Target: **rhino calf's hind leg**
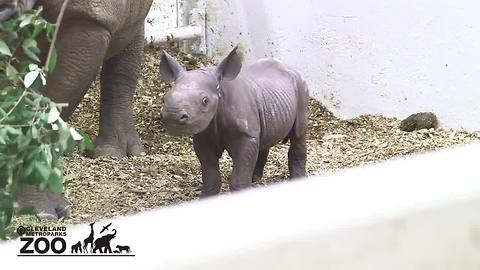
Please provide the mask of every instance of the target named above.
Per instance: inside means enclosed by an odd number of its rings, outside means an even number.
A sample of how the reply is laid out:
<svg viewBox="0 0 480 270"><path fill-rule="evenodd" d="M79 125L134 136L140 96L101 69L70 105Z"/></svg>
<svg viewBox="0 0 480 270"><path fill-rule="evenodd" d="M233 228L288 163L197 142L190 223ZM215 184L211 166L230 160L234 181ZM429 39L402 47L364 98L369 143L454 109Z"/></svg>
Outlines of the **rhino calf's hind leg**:
<svg viewBox="0 0 480 270"><path fill-rule="evenodd" d="M288 163L290 179L306 176L306 158L307 154L306 147L306 141L305 136L300 137L292 136L290 139L290 145L288 153Z"/></svg>
<svg viewBox="0 0 480 270"><path fill-rule="evenodd" d="M292 179L306 176L306 161L307 157L306 138L307 129L306 110L299 110L293 127L290 133L289 139L290 141L290 145L288 153L288 158L289 178Z"/></svg>
<svg viewBox="0 0 480 270"><path fill-rule="evenodd" d="M253 183L256 184L260 183L263 176L264 168L265 165L267 161L269 152L269 149L264 149L266 150L259 151L259 152L255 167L252 180Z"/></svg>
<svg viewBox="0 0 480 270"><path fill-rule="evenodd" d="M134 125L133 112L133 99L143 59L143 28L129 46L118 54L105 61L101 74L101 104L99 134L95 142L96 146L94 156L112 156L139 155L143 150L139 135Z"/></svg>
<svg viewBox="0 0 480 270"><path fill-rule="evenodd" d="M307 84L304 80L299 80L297 84L298 88L298 94L297 115L289 137L290 143L288 154L288 158L289 178L292 179L306 176L306 166L307 154L306 139L308 127L307 108L308 108L309 92Z"/></svg>

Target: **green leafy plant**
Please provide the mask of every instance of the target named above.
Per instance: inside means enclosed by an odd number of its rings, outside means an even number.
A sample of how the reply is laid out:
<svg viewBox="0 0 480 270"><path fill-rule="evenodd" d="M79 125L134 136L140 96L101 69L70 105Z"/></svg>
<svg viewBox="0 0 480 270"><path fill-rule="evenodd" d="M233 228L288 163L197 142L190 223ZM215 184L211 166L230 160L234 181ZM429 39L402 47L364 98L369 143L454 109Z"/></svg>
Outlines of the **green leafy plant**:
<svg viewBox="0 0 480 270"><path fill-rule="evenodd" d="M13 215L15 201L23 184L30 184L37 185L41 189L49 189L58 193L63 192L63 175L60 160L62 154L73 150L82 136L61 119L58 106L48 98L42 95L42 90L46 83L47 76L55 67L57 60L57 55L54 49L49 50L46 63L42 66L39 56L40 50L36 40L44 39L53 44L55 39L55 27L40 16L42 8L8 19L0 24L0 238L5 238Z"/></svg>

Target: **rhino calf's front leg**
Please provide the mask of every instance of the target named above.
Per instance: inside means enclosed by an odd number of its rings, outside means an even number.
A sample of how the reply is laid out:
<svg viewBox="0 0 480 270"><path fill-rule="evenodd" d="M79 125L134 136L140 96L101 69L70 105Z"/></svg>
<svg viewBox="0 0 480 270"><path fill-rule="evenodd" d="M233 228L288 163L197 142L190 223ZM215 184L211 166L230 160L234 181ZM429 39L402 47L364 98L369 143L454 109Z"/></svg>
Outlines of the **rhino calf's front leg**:
<svg viewBox="0 0 480 270"><path fill-rule="evenodd" d="M201 165L202 177L202 186L201 197L207 197L211 196L216 195L220 193L221 187L221 179L219 165L219 159L223 151L215 149L214 144L209 140L208 136L203 135L198 135L193 137L194 149L196 154L199 160Z"/></svg>
<svg viewBox="0 0 480 270"><path fill-rule="evenodd" d="M259 144L257 138L248 137L244 137L232 142L229 151L231 157L233 162L233 170L230 179L229 183L231 191L236 191L247 188L251 187L252 183L252 178L254 171L257 159L259 152Z"/></svg>
<svg viewBox="0 0 480 270"><path fill-rule="evenodd" d="M218 159L203 158L199 158L201 164L202 174L202 187L201 196L202 198L211 196L219 194L221 189L221 179L219 167L219 163Z"/></svg>

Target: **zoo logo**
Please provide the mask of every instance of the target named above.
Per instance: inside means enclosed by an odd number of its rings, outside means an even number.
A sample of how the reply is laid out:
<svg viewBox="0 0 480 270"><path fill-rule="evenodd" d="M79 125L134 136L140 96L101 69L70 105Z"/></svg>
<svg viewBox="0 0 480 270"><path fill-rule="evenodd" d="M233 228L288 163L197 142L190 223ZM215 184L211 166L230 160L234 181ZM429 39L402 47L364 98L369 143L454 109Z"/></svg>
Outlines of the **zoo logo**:
<svg viewBox="0 0 480 270"><path fill-rule="evenodd" d="M75 244L71 246L71 254L89 254L94 255L97 251L101 254L112 254L127 256L134 256L131 252L130 247L126 245L116 245L116 250L112 250L111 245L111 240L116 237L117 232L116 228L111 230L112 233L107 233L98 238L94 240L94 226L95 222L89 224L90 228L90 234L83 241L83 246L81 241L79 241ZM110 230L109 228L113 223L109 223L108 225L104 226L100 232L100 234ZM90 249L88 248L90 245Z"/></svg>
<svg viewBox="0 0 480 270"><path fill-rule="evenodd" d="M85 238L77 242L71 246L70 254L65 254L67 250L67 243L63 237L67 235L65 227L27 227L19 226L16 231L20 236L25 235L19 239L24 243L17 256L135 256L128 245L115 245L116 249L112 249L112 245L111 241L117 236L117 229L110 229L112 223L107 224L101 229L97 238L94 237L95 233L94 228L95 222L89 224L90 228L90 234ZM43 236L56 236L55 238L49 239ZM47 254L50 250L54 254ZM36 238L33 236L42 236Z"/></svg>

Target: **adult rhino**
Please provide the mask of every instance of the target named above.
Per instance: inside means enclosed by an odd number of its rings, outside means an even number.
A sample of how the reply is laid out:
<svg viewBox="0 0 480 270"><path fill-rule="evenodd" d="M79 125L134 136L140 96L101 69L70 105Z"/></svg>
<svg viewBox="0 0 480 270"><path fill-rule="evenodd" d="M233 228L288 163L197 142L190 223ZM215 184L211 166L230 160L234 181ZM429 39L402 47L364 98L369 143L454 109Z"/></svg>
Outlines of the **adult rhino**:
<svg viewBox="0 0 480 270"><path fill-rule="evenodd" d="M152 4L152 0L70 0L61 24L56 45L58 56L57 67L49 77L45 92L47 96L59 103L66 103L70 105L62 111L62 116L66 121L70 117L84 96L101 67L101 90L100 123L94 156L116 156L137 155L142 152L142 145L138 134L135 128L132 113L132 102L143 58L144 36L144 20ZM55 23L64 0L0 0L0 22L17 13L21 13L29 9L43 6L43 16L50 22ZM65 200L58 198L52 194L32 195L32 190L22 195L20 201L33 201L37 210L47 216L59 217L68 214L69 208ZM47 51L47 44L40 44L43 52Z"/></svg>

